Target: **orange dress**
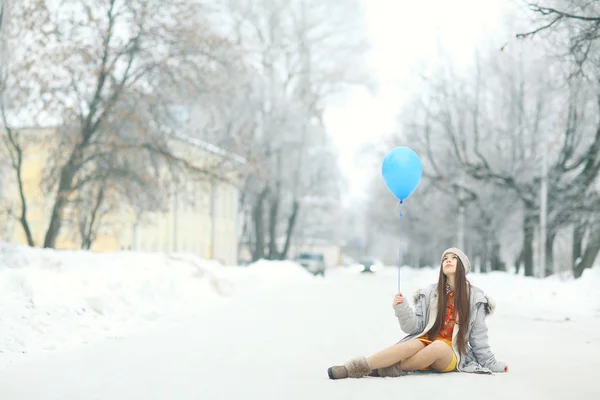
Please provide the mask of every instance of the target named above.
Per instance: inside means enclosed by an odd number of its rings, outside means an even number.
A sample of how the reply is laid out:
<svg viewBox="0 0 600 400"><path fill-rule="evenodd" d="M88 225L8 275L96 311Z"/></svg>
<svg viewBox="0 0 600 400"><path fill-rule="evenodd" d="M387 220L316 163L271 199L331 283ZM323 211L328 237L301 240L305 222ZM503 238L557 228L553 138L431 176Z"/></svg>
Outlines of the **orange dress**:
<svg viewBox="0 0 600 400"><path fill-rule="evenodd" d="M446 289L447 303L444 322L437 337L433 340L441 340L449 345L453 352L453 358L449 366L441 372L446 372L456 369L457 358L452 347L452 340L453 332L456 322L456 311L454 301L454 290L453 292L447 284L445 290ZM427 333L417 339L427 346L434 341L429 340ZM423 369L426 370L430 370L430 367Z"/></svg>

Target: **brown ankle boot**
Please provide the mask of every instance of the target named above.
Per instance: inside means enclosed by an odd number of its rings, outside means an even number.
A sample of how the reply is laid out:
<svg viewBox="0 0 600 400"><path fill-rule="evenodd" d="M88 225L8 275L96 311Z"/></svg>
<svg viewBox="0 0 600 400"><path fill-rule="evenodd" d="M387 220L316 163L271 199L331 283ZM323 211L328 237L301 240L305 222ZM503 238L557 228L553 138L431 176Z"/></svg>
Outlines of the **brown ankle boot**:
<svg viewBox="0 0 600 400"><path fill-rule="evenodd" d="M359 378L368 375L371 371L366 357L358 357L350 360L342 366L333 366L328 369L328 374L331 379L342 379L350 377L351 378Z"/></svg>
<svg viewBox="0 0 600 400"><path fill-rule="evenodd" d="M402 370L400 367L400 363L396 363L396 364L384 368L380 368L377 370L378 376L383 377L398 377L402 376L407 375L407 371Z"/></svg>

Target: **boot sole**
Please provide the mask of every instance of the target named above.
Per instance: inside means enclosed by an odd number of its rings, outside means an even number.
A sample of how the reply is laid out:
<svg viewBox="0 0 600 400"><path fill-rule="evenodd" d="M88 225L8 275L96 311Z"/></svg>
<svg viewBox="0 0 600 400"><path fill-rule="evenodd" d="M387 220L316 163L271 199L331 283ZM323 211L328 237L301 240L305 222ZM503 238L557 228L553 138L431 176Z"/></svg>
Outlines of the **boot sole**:
<svg viewBox="0 0 600 400"><path fill-rule="evenodd" d="M330 379L334 380L336 378L333 375L332 367L329 367L327 373L328 371L328 375Z"/></svg>

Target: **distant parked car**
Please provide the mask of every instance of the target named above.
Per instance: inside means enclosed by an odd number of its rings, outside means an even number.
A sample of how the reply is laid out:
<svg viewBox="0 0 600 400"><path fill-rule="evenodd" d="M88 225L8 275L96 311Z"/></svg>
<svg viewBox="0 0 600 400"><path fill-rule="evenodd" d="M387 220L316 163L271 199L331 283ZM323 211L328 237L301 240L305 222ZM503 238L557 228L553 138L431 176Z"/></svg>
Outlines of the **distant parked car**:
<svg viewBox="0 0 600 400"><path fill-rule="evenodd" d="M381 266L382 268L382 264L379 260L372 258L365 258L360 260L359 261L359 262L361 269L360 268L361 273L373 273L377 271Z"/></svg>
<svg viewBox="0 0 600 400"><path fill-rule="evenodd" d="M295 261L305 268L314 275L319 275L324 276L326 267L323 254L321 253L311 253L306 252L302 253L299 253L296 257Z"/></svg>

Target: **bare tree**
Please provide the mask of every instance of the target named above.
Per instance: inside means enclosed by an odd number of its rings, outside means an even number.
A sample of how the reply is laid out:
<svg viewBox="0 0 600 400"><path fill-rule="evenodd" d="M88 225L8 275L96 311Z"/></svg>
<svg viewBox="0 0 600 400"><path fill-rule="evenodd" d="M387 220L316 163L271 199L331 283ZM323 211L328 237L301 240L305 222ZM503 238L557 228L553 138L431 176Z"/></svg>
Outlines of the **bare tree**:
<svg viewBox="0 0 600 400"><path fill-rule="evenodd" d="M226 63L224 51L229 43L209 29L204 17L207 13L199 2L178 0L167 4L154 0L137 0L124 3L111 0L101 2L72 0L52 4L53 9L31 13L27 7L16 7L14 41L27 28L33 27L30 36L39 38L25 43L25 51L18 53L8 82L12 83L7 118L18 125L59 125L56 141L60 144L49 168L46 184L54 201L43 247L54 247L69 206L88 185L97 185L110 179L157 183L157 171L167 169L175 178L185 172L220 178L213 165L192 163L172 144L182 140L181 132L173 128L172 118L175 93L213 90L209 78ZM108 174L99 166L112 154L118 155ZM132 157L144 160L143 164L127 162ZM39 54L47 54L40 61Z"/></svg>
<svg viewBox="0 0 600 400"><path fill-rule="evenodd" d="M433 135L437 146L450 152L451 158L445 161L443 170L432 163L436 157L428 157L432 162L429 168L435 171L434 181L442 180L447 188L457 185L456 181L448 180L448 163L455 164L471 178L481 182L491 183L507 190L518 199L523 207L522 235L523 243L516 265L524 262L526 275L533 275L533 247L536 229L539 223L540 192L542 153L548 154L549 172L548 177L549 193L548 200L549 220L547 241L543 245L551 259L554 238L559 230L574 221L568 215L581 217L583 210L571 206L579 199L584 199L598 176L598 136L590 132L595 122L582 116L584 111L589 113L594 86L581 90L579 81L566 79L550 84L543 79L536 78L523 67L533 59L520 57L510 61L511 54L506 54L501 62L494 57L484 66L479 58L472 80L464 80L449 69L441 70L436 77L428 79L424 97L419 102L427 123L418 130L425 139ZM492 215L489 211L481 214L484 221ZM492 249L500 243L497 239L492 238ZM455 194L468 188L458 185ZM486 192L476 191L474 200Z"/></svg>
<svg viewBox="0 0 600 400"><path fill-rule="evenodd" d="M28 205L26 197L23 176L23 170L24 154L26 150L26 141L32 142L31 138L24 138L20 131L13 128L8 119L7 114L7 97L8 88L11 83L10 78L11 69L9 52L14 44L11 39L14 39L14 25L16 21L14 18L6 22L8 15L8 4L3 1L0 4L0 118L1 126L0 131L2 146L1 155L8 161L9 167L14 173L18 192L19 204L20 210L15 210L8 208L6 212L17 219L22 228L29 246L34 246L35 244L28 219ZM35 16L38 16L38 11L26 5L32 6L32 4L23 4L23 8Z"/></svg>
<svg viewBox="0 0 600 400"><path fill-rule="evenodd" d="M568 180L559 184L556 191L551 192L550 200L562 203L568 202L580 205L574 209L562 209L554 213L554 220L558 225L573 224L573 263L575 276L579 277L585 268L589 268L600 250L600 234L594 224L589 224L597 214L582 205L589 202L588 198L596 199L593 184L597 178L600 161L597 157L600 147L598 127L591 127L586 122L585 107L571 104L569 110L570 123L565 136L560 159L551 174L571 177L577 170L578 174L572 181ZM567 65L575 66L575 73L571 78L577 91L587 92L589 83L597 93L598 88L597 69L600 53L598 46L600 30L600 3L596 1L564 0L551 2L525 2L536 17L538 27L527 32L517 34L518 38L532 38L543 33L546 41L550 40L559 41L565 38L566 44ZM582 130L595 130L596 134L587 151L577 157L573 156L578 143L576 139ZM583 238L589 230L589 241L586 250L582 248ZM577 76L583 76L584 82ZM592 94L594 98L598 95Z"/></svg>
<svg viewBox="0 0 600 400"><path fill-rule="evenodd" d="M569 232L573 226L573 274L579 278L583 269L591 266L600 249L597 221L599 144L597 140L599 107L597 97L597 81L584 74L572 74L571 68L565 68L564 58L556 57L543 46L522 41L516 46L476 58L475 66L462 73L449 64L423 79L424 85L401 116L400 133L392 136L384 150L406 143L420 154L424 165L424 178L417 192L418 201L406 201L402 222L406 247L405 258L419 265L427 265L432 250L444 245L455 244L461 228L460 209L469 217L464 221L465 245L469 253L493 270L505 270L507 257L519 267L524 262L526 275L534 275L534 246L540 224L541 182L548 181L547 234L545 243L538 243L545 251L547 260L552 261L555 239L561 231ZM368 217L380 238L384 232L397 238L400 220L392 217L395 201L377 176L370 191L372 197L367 208ZM542 173L542 163L548 164L547 176ZM549 262L545 274L553 273Z"/></svg>
<svg viewBox="0 0 600 400"><path fill-rule="evenodd" d="M249 240L254 258L286 258L301 209L310 205L304 199L312 193L307 192L307 180L317 183L320 172L315 168L320 156L310 151L323 146L317 137L325 135L321 120L325 100L349 84L361 83L364 77L360 68L348 68L348 65L360 66L365 48L355 18L347 4L341 5L331 1L317 2L309 0L252 2L243 0L223 1L223 6L231 16L229 26L235 41L246 50L246 58L263 77L256 85L259 91L256 107L255 157L257 166L248 182L246 200L252 203L250 220L253 226ZM285 242L280 246L277 241L283 237ZM320 184L325 186L330 182L324 179Z"/></svg>
<svg viewBox="0 0 600 400"><path fill-rule="evenodd" d="M431 88L432 97L422 103L428 107L426 112L430 115L431 122L439 133L456 161L469 176L477 180L493 182L507 188L515 193L524 205L523 238L523 245L525 257L525 274L533 276L533 235L536 218L537 207L535 187L526 172L530 166L519 142L521 135L513 133L510 124L515 124L515 119L509 115L507 120L509 132L504 132L502 126L496 127L491 115L481 115L481 106L477 99L480 95L480 79L476 77L473 97L462 83L455 79L456 84L452 84L449 77L442 77ZM496 140L497 147L493 150L488 147L485 152L481 145L495 139L495 131L501 131L506 140ZM517 91L509 101L514 105L523 104L518 99L523 95ZM501 155L508 156L504 163L497 159ZM511 113L514 108L509 107L507 112ZM517 116L525 110L519 110Z"/></svg>

